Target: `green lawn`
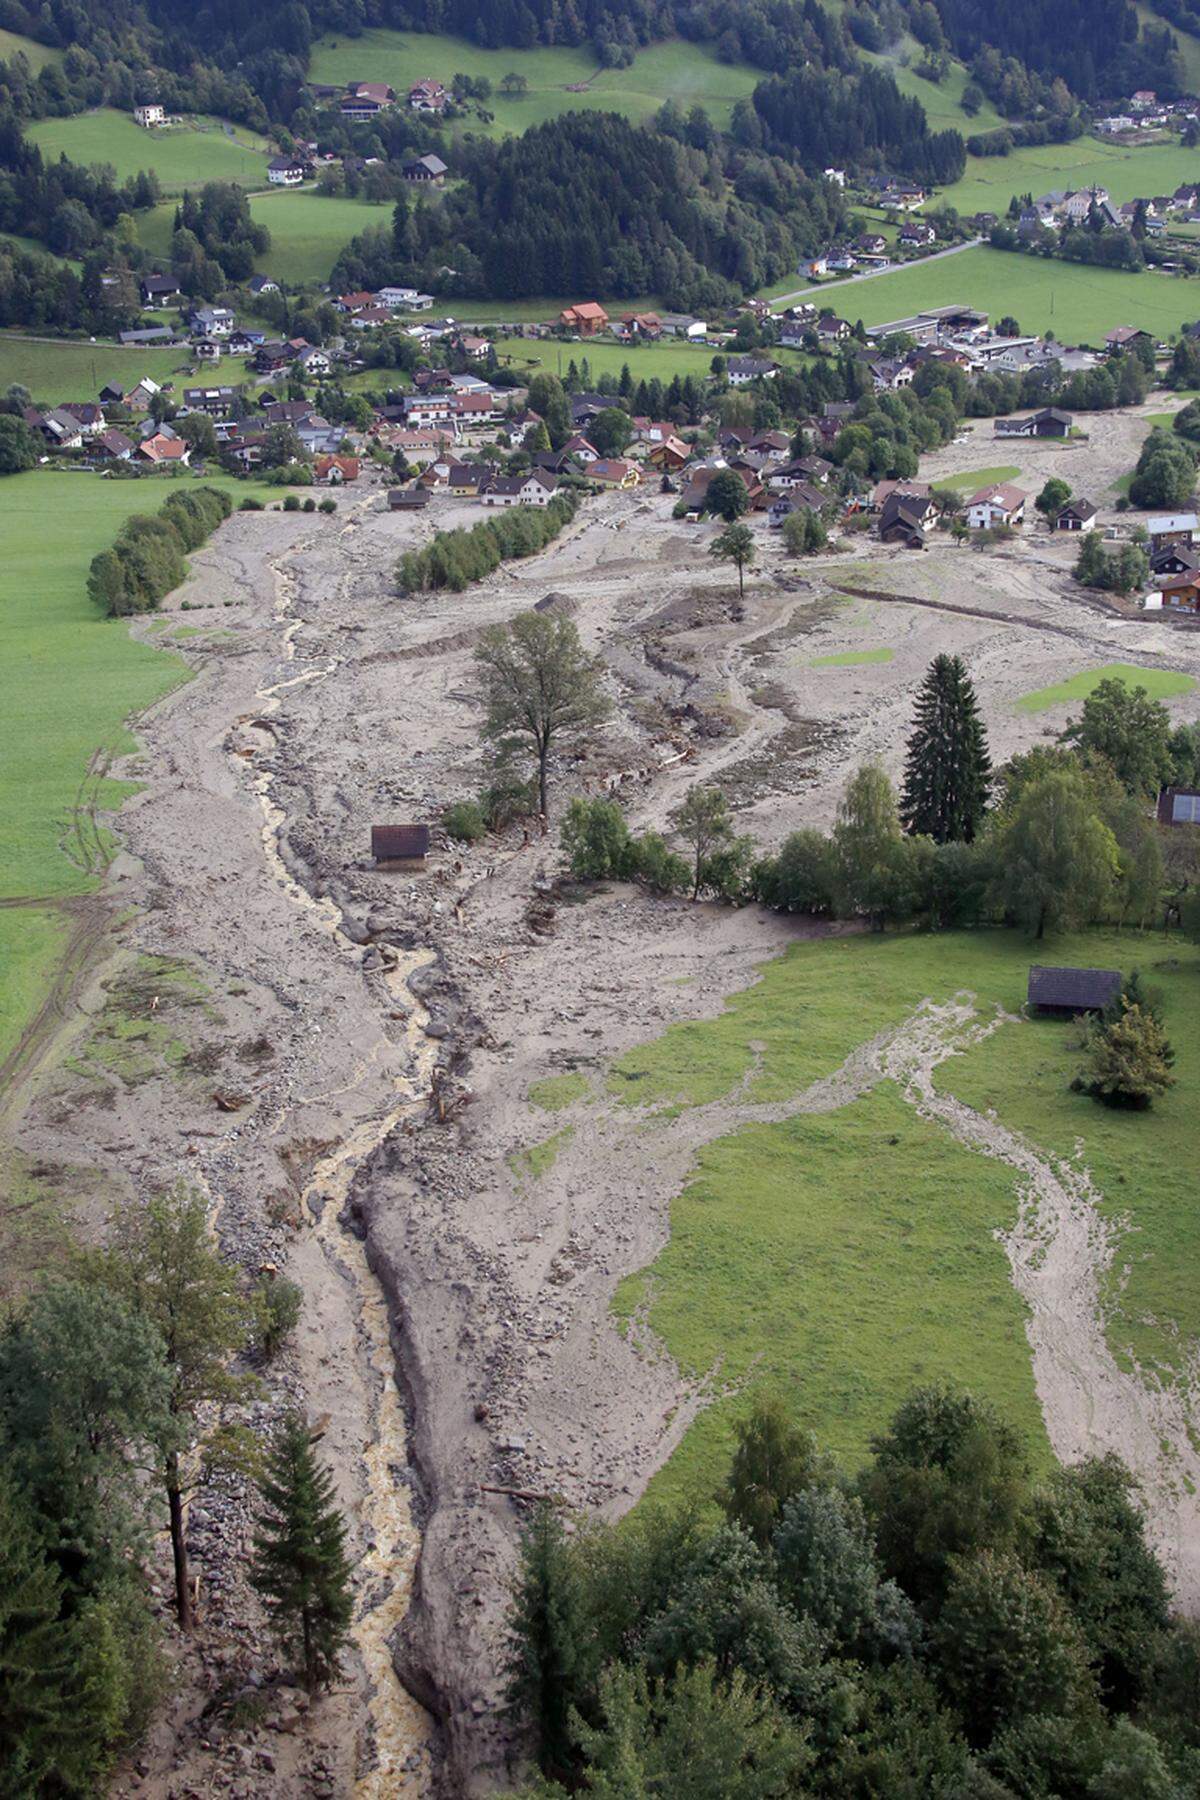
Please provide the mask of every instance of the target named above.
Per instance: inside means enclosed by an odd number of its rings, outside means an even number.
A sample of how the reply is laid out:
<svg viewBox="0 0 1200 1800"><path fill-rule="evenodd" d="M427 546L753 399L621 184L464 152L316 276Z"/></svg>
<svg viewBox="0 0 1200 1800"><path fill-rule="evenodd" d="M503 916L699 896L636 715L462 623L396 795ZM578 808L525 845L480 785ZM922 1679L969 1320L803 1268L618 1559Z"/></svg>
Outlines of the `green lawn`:
<svg viewBox="0 0 1200 1800"><path fill-rule="evenodd" d="M922 102L931 131L955 129L965 136L1001 128L1005 122L990 101L985 98L977 114L970 118L962 109L961 98L970 78L962 64L952 64L943 80L936 84L916 74L913 67L903 65L894 55L859 51L864 60L890 70L901 93ZM920 47L910 38L905 40L905 49L913 64L921 59Z"/></svg>
<svg viewBox="0 0 1200 1800"><path fill-rule="evenodd" d="M988 310L994 318L1003 311L1014 314L1025 332L1042 333L1052 328L1062 340L1102 344L1105 332L1120 323L1137 324L1163 337L1178 332L1183 321L1196 314L1198 289L1195 281L1148 272L1131 274L1043 259L977 246L944 260L919 262L880 277L835 289L828 303L843 316L872 325L907 316L930 306L959 303Z"/></svg>
<svg viewBox="0 0 1200 1800"><path fill-rule="evenodd" d="M109 481L96 476L37 471L0 480L0 725L0 898L33 896L50 900L91 890L97 875L80 854L81 842L103 853L108 835L94 828L86 807L116 805L129 789L116 781L89 779L89 766L97 751L119 755L134 746L125 722L184 678L186 666L175 657L132 639L126 622L101 619L86 596L85 579L91 557L111 543L123 519L135 511L156 511L170 490L166 482ZM0 908L0 991L0 1059L39 1004L62 944L64 925L52 910ZM239 497L255 489L230 483Z"/></svg>
<svg viewBox="0 0 1200 1800"><path fill-rule="evenodd" d="M35 74L48 65L61 62L63 54L62 50L44 45L30 38L5 29L0 29L0 60L9 61L19 53L24 55L31 69Z"/></svg>
<svg viewBox="0 0 1200 1800"><path fill-rule="evenodd" d="M960 473L940 479L937 484L939 488L947 488L961 493L974 492L981 488L1015 480L1021 471L1014 465L998 465Z"/></svg>
<svg viewBox="0 0 1200 1800"><path fill-rule="evenodd" d="M316 82L345 83L354 80L387 80L402 98L414 82L427 77L448 84L455 73L491 79L494 92L487 109L495 113L495 123L485 128L474 116L462 121L462 128L497 135L516 133L569 111L601 109L620 112L637 124L650 117L670 97L686 109L701 104L719 126L727 126L734 101L751 93L761 75L747 66L721 63L708 46L675 39L639 50L630 69L602 70L589 48L554 47L490 50L451 36L371 28L355 39L333 33L313 46L309 77ZM530 89L522 99L509 99L499 92L499 82L509 71L525 75ZM571 93L569 87L587 82L587 92Z"/></svg>
<svg viewBox="0 0 1200 1800"><path fill-rule="evenodd" d="M1016 703L1018 710L1028 713L1038 713L1073 702L1085 700L1105 679L1123 680L1128 686L1143 686L1152 699L1165 700L1192 691L1196 685L1195 679L1187 674L1159 668L1114 663L1085 671L1058 683L1035 690L1021 697Z"/></svg>
<svg viewBox="0 0 1200 1800"><path fill-rule="evenodd" d="M259 270L290 286L327 281L340 252L350 239L369 227L389 224L392 207L343 197L328 197L311 190L271 190L250 196L250 209L255 220L269 227L272 245L258 261ZM176 208L172 202L137 216L139 241L156 256L168 255Z"/></svg>
<svg viewBox="0 0 1200 1800"><path fill-rule="evenodd" d="M1132 1227L1115 1260L1106 1300L1108 1341L1119 1360L1132 1359L1167 1378L1185 1377L1200 1329L1200 1203L1194 1173L1197 1074L1200 1067L1200 959L1195 949L1153 935L1141 940L1128 936L1081 943L1087 962L1126 971L1137 966L1146 984L1160 994L1167 1031L1175 1049L1178 1085L1143 1115L1111 1111L1069 1090L1078 1062L1075 1028L1056 1021L1026 1021L1010 1025L941 1071L938 1084L979 1111L994 1106L1007 1126L1020 1130L1043 1149L1072 1162L1081 1157L1103 1197L1106 1216L1119 1223L1127 1213ZM1046 960L1070 961L1055 943Z"/></svg>
<svg viewBox="0 0 1200 1800"><path fill-rule="evenodd" d="M1023 1423L1037 1458L1047 1454L1020 1302L995 1232L1013 1223L1017 1201L1014 1171L965 1149L884 1083L836 1112L741 1128L703 1150L694 1180L672 1206L670 1242L650 1267L620 1284L614 1303L621 1318L641 1314L687 1373L733 1391L702 1414L651 1489L670 1498L707 1496L728 1453L733 1420L756 1384L782 1390L792 1410L850 1465L863 1458L869 1440L911 1385L944 1377L974 1387ZM675 1107L715 1100L746 1080L750 1101L779 1101L836 1068L853 1048L930 998L941 1001L970 988L985 1016L997 1002L1017 1013L1032 960L1142 968L1159 980L1162 940L1093 932L1034 947L1016 931L856 937L796 944L713 1021L678 1026L616 1061L609 1082L616 1099ZM1079 1141L1114 1211L1129 1213L1135 1233L1125 1244L1138 1269L1113 1328L1114 1340L1155 1344L1200 1331L1200 1238L1191 1175L1196 1064L1200 1051L1200 950L1184 946L1170 976L1169 1030L1178 1050L1180 1086L1149 1114L1111 1114L1069 1092L1071 1025L1015 1025L941 1070L941 1084L974 1105L994 1105L1005 1124L1030 1130L1049 1150L1072 1152Z"/></svg>
<svg viewBox="0 0 1200 1800"><path fill-rule="evenodd" d="M817 658L809 665L814 668L847 667L890 663L894 656L894 649L887 647L861 651L849 651Z"/></svg>
<svg viewBox="0 0 1200 1800"><path fill-rule="evenodd" d="M1129 147L1110 144L1085 134L1072 142L1015 148L1007 157L967 158L966 172L959 181L939 192L938 198L966 215L985 210L1003 215L1013 194L1032 193L1034 197L1053 188L1079 189L1095 185L1105 187L1116 205L1143 196L1172 193L1181 182L1196 180L1197 156L1174 141L1168 144Z"/></svg>
<svg viewBox="0 0 1200 1800"><path fill-rule="evenodd" d="M0 332L0 392L13 383L25 385L38 400L52 405L68 400L94 400L103 386L118 379L127 390L143 375L161 383L176 378L190 366L181 348L141 350L121 348L110 343L93 343L76 340L34 340Z"/></svg>
<svg viewBox="0 0 1200 1800"><path fill-rule="evenodd" d="M703 380L710 376L714 348L707 345L698 346L677 340L665 340L645 346L627 346L619 343L595 341L561 343L552 340L533 343L515 339L497 344L499 353L506 357L511 355L514 369L527 367L532 374L542 370L565 376L572 360L580 371L586 359L593 379L603 374L619 375L623 366L627 363L635 381L657 377L668 382L677 374L685 377L690 373ZM787 353L773 353L779 361L787 360Z"/></svg>
<svg viewBox="0 0 1200 1800"><path fill-rule="evenodd" d="M218 119L197 116L178 129L149 130L138 126L130 115L107 107L65 118L49 118L29 123L26 134L51 159L63 154L81 166L99 163L112 165L121 181L147 168L155 171L165 192L177 192L211 181L236 181L245 186L263 186L266 181L266 140L241 125L233 127Z"/></svg>

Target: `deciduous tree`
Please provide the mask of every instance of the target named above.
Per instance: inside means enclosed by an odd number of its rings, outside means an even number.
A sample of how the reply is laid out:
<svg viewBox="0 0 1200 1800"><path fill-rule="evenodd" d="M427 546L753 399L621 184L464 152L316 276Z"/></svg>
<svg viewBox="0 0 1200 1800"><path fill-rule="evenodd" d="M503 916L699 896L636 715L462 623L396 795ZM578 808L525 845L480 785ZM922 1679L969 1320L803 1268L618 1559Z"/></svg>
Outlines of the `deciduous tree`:
<svg viewBox="0 0 1200 1800"><path fill-rule="evenodd" d="M997 901L1040 941L1047 931L1081 925L1099 916L1110 900L1119 868L1119 852L1112 832L1093 812L1083 778L1067 770L1038 778L1026 787L997 839L997 874L994 891Z"/></svg>
<svg viewBox="0 0 1200 1800"><path fill-rule="evenodd" d="M540 811L547 812L547 770L551 751L557 740L599 724L607 717L611 706L601 686L603 660L584 651L574 622L560 615L551 617L531 611L519 615L508 624L486 628L475 653L486 709L484 735L502 745L515 740L530 746L536 760Z"/></svg>
<svg viewBox="0 0 1200 1800"><path fill-rule="evenodd" d="M719 560L732 561L737 569L739 585L739 597L744 599L744 570L754 563L756 548L754 536L750 528L742 524L736 523L730 525L713 540L708 553Z"/></svg>

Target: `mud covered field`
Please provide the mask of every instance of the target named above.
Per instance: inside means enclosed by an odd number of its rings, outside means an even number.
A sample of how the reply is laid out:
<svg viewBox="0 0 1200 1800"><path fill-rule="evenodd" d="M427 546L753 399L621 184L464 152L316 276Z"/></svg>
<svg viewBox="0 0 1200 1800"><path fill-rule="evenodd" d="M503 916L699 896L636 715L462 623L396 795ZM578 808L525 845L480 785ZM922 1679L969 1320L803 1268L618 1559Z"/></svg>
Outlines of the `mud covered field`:
<svg viewBox="0 0 1200 1800"><path fill-rule="evenodd" d="M710 1018L806 925L762 912L662 902L619 887L577 903L548 891L559 866L554 840L516 831L466 850L439 838L424 870L376 872L368 857L371 824L429 819L479 789L483 768L471 651L480 628L538 603L566 611L609 668L614 720L554 772L554 812L575 792L614 790L637 827L664 827L693 782L720 781L744 829L769 848L800 823L828 824L847 776L868 755L899 773L915 685L937 652L962 653L977 683L996 761L1062 728L1066 712L1020 713L1021 695L1110 660L1200 672L1200 636L1087 599L1067 578L1074 546L1037 534L987 553L945 545L911 558L855 537L814 563L790 564L760 519L760 563L740 604L729 574L705 555L712 529L672 522L669 497L608 496L589 503L552 549L460 596L398 598L391 578L397 555L439 525L476 522L478 510L448 501L420 520L389 515L376 491L325 519L271 512L233 517L170 603L202 631L184 646L197 677L141 722L142 751L124 771L145 784L118 820L124 848L109 881L119 944L80 993L81 1009L22 1088L14 1138L29 1163L77 1186L92 1217L113 1193L185 1177L207 1186L224 1248L248 1269L283 1268L305 1288L303 1325L250 1414L261 1426L296 1401L318 1422L361 1561L353 1676L310 1724L301 1698L261 1676L260 1619L235 1565L249 1538L246 1493L232 1476L208 1484L191 1510L204 1623L159 1729L123 1783L142 1794L476 1794L503 1776L510 1738L501 1710L502 1617L522 1495L551 1491L611 1516L630 1506L709 1396L610 1314L616 1282L654 1260L699 1147L763 1111L731 1100L689 1110L653 1136L609 1112L582 1130L545 1183L526 1179L531 1083L572 1072L598 1078L616 1056L681 1020ZM1144 426L1130 419L1127 441L1110 420L1068 476L1078 493L1131 467ZM933 479L1020 456L978 433L923 472ZM117 1003L143 1032L135 1078L105 1055ZM863 1047L870 1068L908 1079L903 1042ZM1037 1375L1052 1438L1064 1406L1046 1352ZM224 1726L231 1695L254 1721L248 1735ZM1198 715L1196 693L1171 704L1180 719Z"/></svg>

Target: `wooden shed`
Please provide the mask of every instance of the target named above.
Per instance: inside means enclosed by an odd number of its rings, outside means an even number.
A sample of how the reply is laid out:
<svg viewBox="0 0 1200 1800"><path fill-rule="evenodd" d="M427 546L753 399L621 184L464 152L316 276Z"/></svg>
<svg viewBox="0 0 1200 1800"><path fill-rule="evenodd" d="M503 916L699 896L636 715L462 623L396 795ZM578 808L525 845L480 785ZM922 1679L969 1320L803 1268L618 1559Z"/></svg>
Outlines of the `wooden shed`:
<svg viewBox="0 0 1200 1800"><path fill-rule="evenodd" d="M1120 971L1091 968L1034 966L1030 967L1028 983L1028 1007L1040 1016L1073 1017L1085 1012L1099 1012L1109 1005L1121 990L1122 978Z"/></svg>
<svg viewBox="0 0 1200 1800"><path fill-rule="evenodd" d="M375 826L371 827L371 853L376 864L408 863L424 861L430 846L430 829L428 825Z"/></svg>

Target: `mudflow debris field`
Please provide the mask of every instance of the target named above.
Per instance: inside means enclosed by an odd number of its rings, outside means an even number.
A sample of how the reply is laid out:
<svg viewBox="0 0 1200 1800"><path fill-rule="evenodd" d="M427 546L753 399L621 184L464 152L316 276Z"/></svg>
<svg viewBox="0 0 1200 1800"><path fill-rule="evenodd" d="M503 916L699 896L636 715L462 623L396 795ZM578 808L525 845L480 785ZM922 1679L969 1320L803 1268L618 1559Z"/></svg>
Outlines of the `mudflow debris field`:
<svg viewBox="0 0 1200 1800"><path fill-rule="evenodd" d="M144 784L121 813L110 900L126 920L113 960L95 971L67 1044L25 1079L16 1143L44 1166L87 1167L107 1194L187 1176L206 1185L226 1252L250 1269L283 1268L305 1289L302 1328L249 1413L261 1425L298 1400L319 1426L360 1563L353 1678L308 1725L301 1700L265 1764L236 1765L243 1793L480 1793L504 1766L502 1621L522 1494L548 1492L612 1516L629 1507L723 1391L720 1371L684 1371L644 1323L622 1330L613 1295L665 1250L671 1209L706 1147L741 1129L836 1111L885 1083L953 1148L1001 1164L1013 1201L1004 1241L1046 1433L1058 1453L1120 1447L1145 1477L1156 1530L1186 1599L1200 1586L1194 1466L1184 1400L1167 1394L1154 1407L1105 1346L1096 1294L1114 1248L1090 1190L935 1082L938 1065L1003 1019L967 994L915 995L786 1088L763 1101L747 1077L695 1105L631 1106L612 1089L612 1065L669 1030L720 1019L772 959L829 929L767 913L655 900L627 887L552 906L552 930L529 923L559 868L555 838L515 831L466 849L436 840L421 873L374 871L367 854L372 823L428 820L479 789L483 763L471 652L481 627L543 602L567 611L608 664L614 719L553 772L553 812L574 792L616 791L637 828L663 828L697 779L721 782L744 829L769 848L799 824L828 824L848 772L872 755L898 773L916 683L939 651L963 654L980 694L996 762L1062 728L1066 710L1022 713L1020 696L1109 661L1200 673L1200 638L1090 602L1068 580L1070 549L1042 536L983 555L949 545L908 560L858 537L814 562L792 563L759 520L760 562L744 597L705 553L712 529L671 521L669 496L611 495L588 503L552 548L461 595L397 597L393 564L434 525L387 512L377 492L324 519L273 512L235 516L194 563L181 603L234 599L218 635L184 646L197 677L145 716L124 774ZM233 1752L205 1735L205 1690L246 1679L262 1624L238 1567L250 1531L244 1487L227 1475L201 1490L191 1528L206 1603L195 1666L146 1751L142 1793L210 1792ZM203 1002L164 1006L178 1051L121 1082L105 1081L87 1047L120 972L168 957L190 970ZM562 1114L530 1104L530 1088L567 1075ZM990 442L958 447L962 470L987 465ZM436 524L475 522L477 511L448 502ZM1196 693L1171 701L1173 717L1196 717Z"/></svg>

